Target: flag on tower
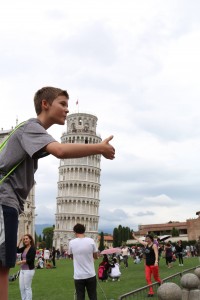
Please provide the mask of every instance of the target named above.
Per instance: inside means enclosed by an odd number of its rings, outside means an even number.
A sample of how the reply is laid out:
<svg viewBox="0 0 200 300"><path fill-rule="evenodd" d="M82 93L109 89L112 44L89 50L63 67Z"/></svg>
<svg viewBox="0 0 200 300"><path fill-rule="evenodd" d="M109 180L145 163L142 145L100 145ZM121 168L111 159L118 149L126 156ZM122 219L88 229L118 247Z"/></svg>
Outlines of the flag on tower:
<svg viewBox="0 0 200 300"><path fill-rule="evenodd" d="M76 106L79 114L79 102L77 98L76 102Z"/></svg>

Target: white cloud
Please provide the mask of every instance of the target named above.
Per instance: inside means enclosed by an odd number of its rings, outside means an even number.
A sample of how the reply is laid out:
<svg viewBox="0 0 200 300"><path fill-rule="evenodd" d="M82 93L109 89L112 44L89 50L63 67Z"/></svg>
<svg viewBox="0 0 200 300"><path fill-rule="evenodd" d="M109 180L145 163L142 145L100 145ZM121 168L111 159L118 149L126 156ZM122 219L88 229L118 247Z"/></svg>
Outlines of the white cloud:
<svg viewBox="0 0 200 300"><path fill-rule="evenodd" d="M154 212L150 211L146 211L144 212L142 211L135 214L135 215L139 217L148 216L153 216L156 214Z"/></svg>
<svg viewBox="0 0 200 300"><path fill-rule="evenodd" d="M55 204L53 207L49 207L46 205L37 205L36 212L36 224L55 224Z"/></svg>
<svg viewBox="0 0 200 300"><path fill-rule="evenodd" d="M172 207L177 205L177 203L175 203L175 201L166 195L158 195L160 196L150 197L145 197L143 201L146 204L148 201L148 205L151 207L158 206L160 207L161 206L170 207L168 206Z"/></svg>

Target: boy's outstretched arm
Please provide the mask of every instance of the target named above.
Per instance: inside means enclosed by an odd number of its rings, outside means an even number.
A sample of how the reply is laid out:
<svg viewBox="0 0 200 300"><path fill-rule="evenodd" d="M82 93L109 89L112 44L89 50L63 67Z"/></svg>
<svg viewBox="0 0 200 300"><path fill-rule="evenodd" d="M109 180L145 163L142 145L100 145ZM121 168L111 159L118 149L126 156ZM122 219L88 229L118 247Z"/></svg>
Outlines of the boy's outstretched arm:
<svg viewBox="0 0 200 300"><path fill-rule="evenodd" d="M104 156L106 158L111 160L115 158L115 150L113 146L108 143L113 139L113 136L111 136L100 142L102 143L92 144L70 143L62 144L58 142L53 142L47 145L44 149L47 152L51 154L60 159L67 158L78 158L93 155L100 154Z"/></svg>

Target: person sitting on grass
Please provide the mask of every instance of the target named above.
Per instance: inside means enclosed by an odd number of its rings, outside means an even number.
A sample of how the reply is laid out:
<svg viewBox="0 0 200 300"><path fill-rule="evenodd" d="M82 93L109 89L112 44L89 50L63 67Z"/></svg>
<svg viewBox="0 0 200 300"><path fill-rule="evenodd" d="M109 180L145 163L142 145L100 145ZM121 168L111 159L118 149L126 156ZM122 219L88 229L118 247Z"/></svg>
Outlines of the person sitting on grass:
<svg viewBox="0 0 200 300"><path fill-rule="evenodd" d="M108 277L108 273L111 267L111 265L109 261L108 257L105 253L102 261L99 265L98 272L98 278L102 281L107 281Z"/></svg>
<svg viewBox="0 0 200 300"><path fill-rule="evenodd" d="M44 260L41 256L40 258L39 256L38 261L35 268L38 269L43 269L44 267Z"/></svg>
<svg viewBox="0 0 200 300"><path fill-rule="evenodd" d="M121 272L120 271L119 265L117 261L117 260L116 256L114 259L113 257L113 262L111 266L111 271L109 275L109 276L112 280L113 281L120 281Z"/></svg>
<svg viewBox="0 0 200 300"><path fill-rule="evenodd" d="M135 257L134 264L138 264L141 263L141 259L140 259L139 255L136 255Z"/></svg>

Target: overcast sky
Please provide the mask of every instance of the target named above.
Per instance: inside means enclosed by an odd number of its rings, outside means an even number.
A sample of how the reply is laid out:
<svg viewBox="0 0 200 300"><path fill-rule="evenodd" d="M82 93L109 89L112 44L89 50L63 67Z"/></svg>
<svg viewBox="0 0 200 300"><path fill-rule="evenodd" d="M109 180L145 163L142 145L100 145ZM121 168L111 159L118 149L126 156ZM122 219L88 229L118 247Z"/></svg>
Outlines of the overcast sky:
<svg viewBox="0 0 200 300"><path fill-rule="evenodd" d="M1 95L0 128L8 129L15 124L17 115L20 122L34 116L33 95L39 88L49 85L66 89L70 96L69 110L76 113L76 100L79 99L79 111L95 114L98 118L97 131L103 139L113 133L114 137L112 143L116 150L116 158L113 162L102 158L101 168L100 217L99 230L112 229L120 224L135 229L141 224L161 223L171 221L184 221L189 218L196 218L196 212L200 210L200 80L200 1L169 0L165 1L147 0L100 0L59 0L9 1L1 3L0 18L0 79ZM39 161L39 169L36 175L36 223L55 223L55 217L59 160L50 156ZM59 142L62 132L66 131L66 126L56 126L48 130Z"/></svg>

